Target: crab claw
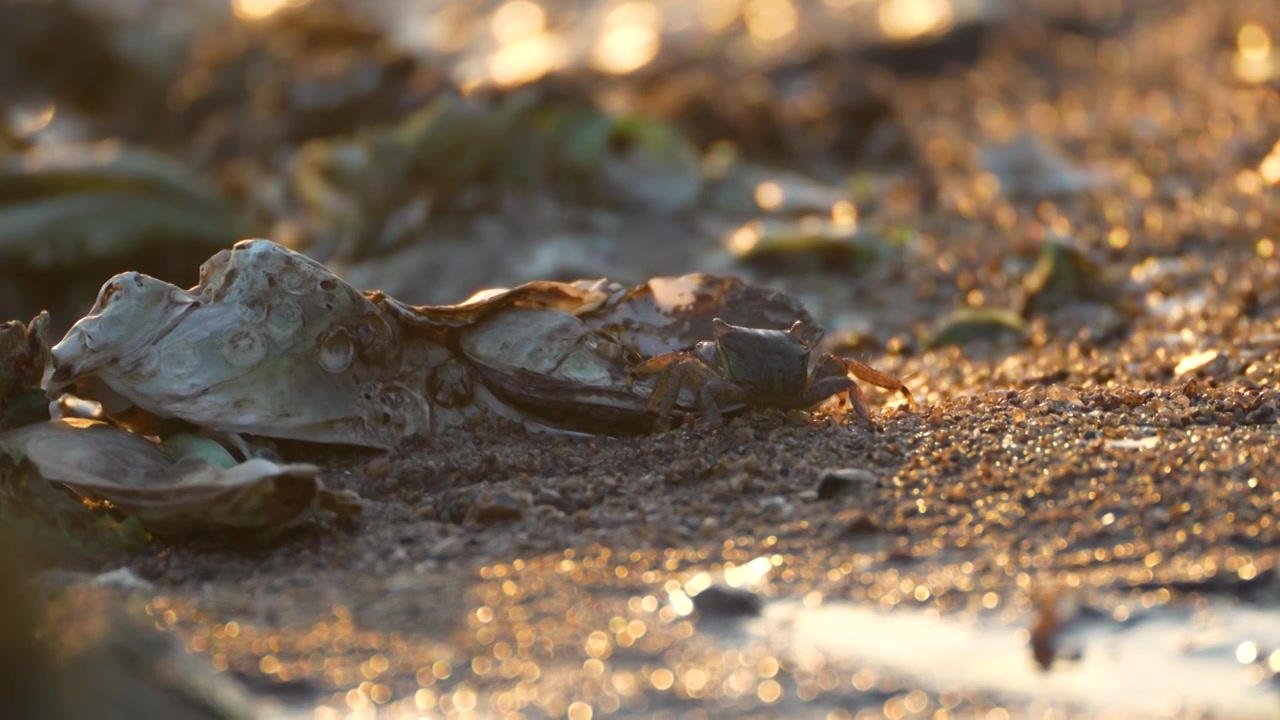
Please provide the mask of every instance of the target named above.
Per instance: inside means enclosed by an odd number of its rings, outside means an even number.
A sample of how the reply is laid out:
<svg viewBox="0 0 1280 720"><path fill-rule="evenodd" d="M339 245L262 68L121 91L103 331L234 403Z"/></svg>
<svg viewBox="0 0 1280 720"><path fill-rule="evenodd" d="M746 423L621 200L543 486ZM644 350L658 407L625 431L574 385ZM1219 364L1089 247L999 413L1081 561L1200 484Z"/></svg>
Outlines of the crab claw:
<svg viewBox="0 0 1280 720"><path fill-rule="evenodd" d="M918 405L911 392L900 379L887 373L877 370L858 361L846 358L838 358L846 373L851 374L859 379L885 389L898 391L906 400L909 406L914 410L918 410Z"/></svg>

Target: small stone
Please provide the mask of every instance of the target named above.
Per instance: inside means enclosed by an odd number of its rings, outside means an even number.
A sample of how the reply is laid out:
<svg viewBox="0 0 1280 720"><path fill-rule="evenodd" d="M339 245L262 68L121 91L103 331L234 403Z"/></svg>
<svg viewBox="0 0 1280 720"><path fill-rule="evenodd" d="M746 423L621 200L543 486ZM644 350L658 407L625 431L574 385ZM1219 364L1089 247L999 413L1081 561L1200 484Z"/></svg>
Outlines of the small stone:
<svg viewBox="0 0 1280 720"><path fill-rule="evenodd" d="M482 494L473 502L466 515L466 521L485 524L520 519L532 504L532 496L526 492L514 492L503 490L492 490Z"/></svg>
<svg viewBox="0 0 1280 720"><path fill-rule="evenodd" d="M460 536L452 535L444 538L435 544L427 553L429 557L436 559L448 559L456 557L461 554L464 544L463 540Z"/></svg>
<svg viewBox="0 0 1280 720"><path fill-rule="evenodd" d="M858 537L873 534L880 531L880 526L872 516L860 511L847 511L837 515L836 519L839 523L839 534L843 537Z"/></svg>
<svg viewBox="0 0 1280 720"><path fill-rule="evenodd" d="M1276 421L1277 415L1277 411L1275 405L1270 402L1264 402L1256 408L1245 415L1245 422L1249 424L1270 424Z"/></svg>
<svg viewBox="0 0 1280 720"><path fill-rule="evenodd" d="M567 514L577 509L574 503L565 498L562 494L554 490L546 488L539 488L533 498L535 505L540 506L548 506Z"/></svg>
<svg viewBox="0 0 1280 720"><path fill-rule="evenodd" d="M701 522L698 529L698 537L707 538L715 536L720 530L720 522L715 516L707 516Z"/></svg>
<svg viewBox="0 0 1280 720"><path fill-rule="evenodd" d="M726 618L758 615L762 608L763 602L759 596L747 590L720 585L716 585L705 588L691 599L695 609L702 617L711 617Z"/></svg>
<svg viewBox="0 0 1280 720"><path fill-rule="evenodd" d="M153 589L153 584L135 574L131 569L124 567L98 574L63 570L52 570L39 573L34 578L34 584L40 592L60 592L77 587L91 587L116 589L124 591L149 591Z"/></svg>
<svg viewBox="0 0 1280 720"><path fill-rule="evenodd" d="M796 511L796 506L789 499L782 496L770 496L760 501L757 507L762 516L768 520L774 522L779 522L794 516Z"/></svg>
<svg viewBox="0 0 1280 720"><path fill-rule="evenodd" d="M384 455L374 459L367 464L364 469L364 473L370 478L379 478L387 476L393 468L389 458Z"/></svg>
<svg viewBox="0 0 1280 720"><path fill-rule="evenodd" d="M877 485L877 478L872 472L859 468L841 468L824 470L820 478L816 490L817 498L821 500L827 500L860 494Z"/></svg>
<svg viewBox="0 0 1280 720"><path fill-rule="evenodd" d="M1174 374L1180 376L1189 373L1199 371L1220 358L1221 352L1217 349L1210 349L1186 356L1174 367Z"/></svg>
<svg viewBox="0 0 1280 720"><path fill-rule="evenodd" d="M336 516L341 523L353 524L355 519L363 513L366 501L354 491L344 489L340 490L332 490L324 489L319 496L320 507Z"/></svg>
<svg viewBox="0 0 1280 720"><path fill-rule="evenodd" d="M147 591L152 589L152 583L139 577L130 568L122 567L115 570L102 573L94 577L91 582L92 586L114 588L126 591Z"/></svg>

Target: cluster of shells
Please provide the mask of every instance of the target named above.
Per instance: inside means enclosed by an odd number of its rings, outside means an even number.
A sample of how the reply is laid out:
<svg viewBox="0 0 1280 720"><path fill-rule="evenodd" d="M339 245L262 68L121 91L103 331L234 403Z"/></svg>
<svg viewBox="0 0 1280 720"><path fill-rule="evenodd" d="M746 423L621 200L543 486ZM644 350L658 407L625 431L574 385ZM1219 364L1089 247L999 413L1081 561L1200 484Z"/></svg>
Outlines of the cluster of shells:
<svg viewBox="0 0 1280 720"><path fill-rule="evenodd" d="M407 439L459 425L474 413L491 412L537 429L583 433L644 432L657 420L647 405L653 382L633 380L631 371L641 358L685 348L709 336L714 317L754 327L784 327L796 320L812 320L802 306L784 294L725 277L702 274L653 279L634 288L603 280L568 283L536 281L510 289L482 291L463 303L443 306L410 306L379 292L360 292L319 263L269 240L244 240L202 264L199 284L187 290L134 271L117 275L103 286L91 310L50 350L43 344L47 315L25 328L14 322L15 351L36 357L40 367L18 384L43 384L53 419L21 425L0 435L0 444L36 467L43 477L90 499L108 501L142 520L153 532L174 534L252 528L269 537L306 519L321 505L350 510L350 504L322 488L315 465L282 463L261 437L392 450ZM686 409L696 405L691 391L679 400Z"/></svg>

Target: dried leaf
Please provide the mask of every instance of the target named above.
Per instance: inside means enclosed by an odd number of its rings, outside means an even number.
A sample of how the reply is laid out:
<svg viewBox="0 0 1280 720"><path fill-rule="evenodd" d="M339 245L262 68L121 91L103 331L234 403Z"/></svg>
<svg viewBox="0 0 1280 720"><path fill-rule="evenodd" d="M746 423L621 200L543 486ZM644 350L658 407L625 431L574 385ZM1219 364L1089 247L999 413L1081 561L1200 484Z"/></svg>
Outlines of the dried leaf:
<svg viewBox="0 0 1280 720"><path fill-rule="evenodd" d="M1118 289L1101 266L1087 257L1079 248L1068 242L1058 239L1049 239L1042 244L1041 253L1036 265L1021 281L1024 295L1021 313L1024 318L1030 318L1033 314L1046 313L1050 314L1074 303L1088 302L1099 303L1115 303L1119 297Z"/></svg>
<svg viewBox="0 0 1280 720"><path fill-rule="evenodd" d="M779 219L755 220L735 230L726 240L728 247L741 263L773 275L789 275L822 272L855 275L864 272L888 255L891 250L890 243L878 235L859 229L853 223L839 223L810 216L796 221Z"/></svg>
<svg viewBox="0 0 1280 720"><path fill-rule="evenodd" d="M1017 314L1007 310L960 308L944 317L926 340L926 347L934 348L952 345L962 346L980 340L997 340L1007 338L1022 338L1027 330L1025 321Z"/></svg>
<svg viewBox="0 0 1280 720"><path fill-rule="evenodd" d="M126 147L114 142L80 145L37 146L21 154L0 160L0 257L14 257L37 267L48 267L126 252L160 239L200 243L220 248L241 235L241 223L211 185L175 161L155 152Z"/></svg>
<svg viewBox="0 0 1280 720"><path fill-rule="evenodd" d="M63 144L35 146L23 154L0 159L0 203L26 199L31 196L110 189L130 189L171 196L198 204L221 206L223 202L215 188L179 163L158 152L124 146L112 140L91 144Z"/></svg>
<svg viewBox="0 0 1280 720"><path fill-rule="evenodd" d="M602 145L596 149L598 158L596 167L589 177L598 179L612 204L635 206L664 214L677 212L691 206L698 198L703 186L700 157L696 148L675 128L662 122L634 115L610 119Z"/></svg>
<svg viewBox="0 0 1280 720"><path fill-rule="evenodd" d="M306 217L311 252L348 261L361 259L422 234L436 214L474 205L478 188L486 190L479 197L507 189L549 191L574 203L639 208L666 214L686 209L700 198L703 184L701 157L697 147L672 125L652 118L606 113L590 104L528 88L497 97L441 95L391 128L372 127L351 137L311 141L294 156L290 190Z"/></svg>
<svg viewBox="0 0 1280 720"><path fill-rule="evenodd" d="M31 425L0 434L0 444L23 455L47 481L62 484L84 498L111 503L122 512L139 520L152 534L175 538L226 533L267 541L311 518L317 506L322 488L317 478L319 467L305 464L281 465L257 458L224 470L201 459L191 458L175 463L166 459L161 449L150 440L99 421L66 419Z"/></svg>

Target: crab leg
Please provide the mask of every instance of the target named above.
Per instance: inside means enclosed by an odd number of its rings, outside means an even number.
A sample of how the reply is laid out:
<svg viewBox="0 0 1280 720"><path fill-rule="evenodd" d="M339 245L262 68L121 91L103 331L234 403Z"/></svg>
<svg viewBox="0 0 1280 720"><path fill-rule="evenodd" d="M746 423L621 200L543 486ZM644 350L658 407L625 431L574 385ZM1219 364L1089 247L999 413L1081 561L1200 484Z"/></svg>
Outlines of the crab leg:
<svg viewBox="0 0 1280 720"><path fill-rule="evenodd" d="M665 423L673 410L683 387L686 382L686 371L684 362L677 362L663 368L659 375L652 392L646 404L646 409L652 412L656 410L659 419Z"/></svg>
<svg viewBox="0 0 1280 720"><path fill-rule="evenodd" d="M731 382L715 379L705 381L700 390L700 395L706 420L709 427L718 427L722 421L721 401L725 401L729 403L745 401L748 395L743 388Z"/></svg>
<svg viewBox="0 0 1280 720"><path fill-rule="evenodd" d="M715 373L698 359L685 352L673 352L651 358L632 369L631 380L655 374L659 374L657 380L646 404L646 409L657 414L664 423L674 409L682 390L687 387L696 392L701 392L706 384L716 377Z"/></svg>

